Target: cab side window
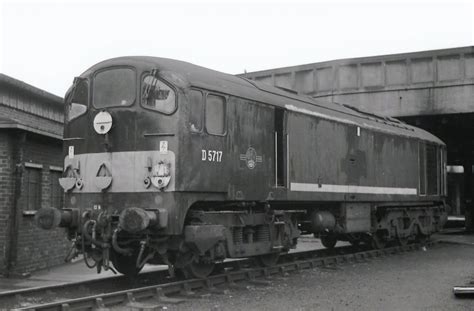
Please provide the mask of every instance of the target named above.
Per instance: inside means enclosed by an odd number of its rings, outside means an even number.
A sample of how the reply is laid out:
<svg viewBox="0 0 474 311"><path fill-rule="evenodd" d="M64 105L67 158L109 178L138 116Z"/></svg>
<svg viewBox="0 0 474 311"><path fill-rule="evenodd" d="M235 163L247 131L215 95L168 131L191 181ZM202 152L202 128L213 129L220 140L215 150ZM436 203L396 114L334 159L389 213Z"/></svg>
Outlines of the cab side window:
<svg viewBox="0 0 474 311"><path fill-rule="evenodd" d="M202 128L202 116L204 100L202 92L195 90L191 90L189 94L189 107L190 105L189 114L189 127L192 132L201 132Z"/></svg>
<svg viewBox="0 0 474 311"><path fill-rule="evenodd" d="M88 91L88 84L87 80L80 79L74 87L74 88L66 100L67 103L66 110L67 121L70 121L82 115L87 111L88 99L89 94Z"/></svg>
<svg viewBox="0 0 474 311"><path fill-rule="evenodd" d="M225 135L225 101L224 97L212 94L208 94L206 101L206 122L205 122L207 133L215 135Z"/></svg>
<svg viewBox="0 0 474 311"><path fill-rule="evenodd" d="M152 75L148 75L144 77L142 84L142 105L146 108L152 109L161 112L165 114L172 114L176 109L176 95L173 89L168 84Z"/></svg>

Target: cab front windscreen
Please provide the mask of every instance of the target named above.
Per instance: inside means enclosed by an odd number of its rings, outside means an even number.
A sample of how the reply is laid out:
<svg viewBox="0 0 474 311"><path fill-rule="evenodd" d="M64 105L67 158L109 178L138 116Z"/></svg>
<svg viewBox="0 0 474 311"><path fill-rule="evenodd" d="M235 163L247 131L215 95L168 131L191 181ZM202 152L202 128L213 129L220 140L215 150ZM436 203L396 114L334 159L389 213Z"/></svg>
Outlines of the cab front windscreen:
<svg viewBox="0 0 474 311"><path fill-rule="evenodd" d="M95 108L103 108L112 107L129 106L134 103L136 95L136 75L134 70L130 68L113 68L98 72L94 77L93 84L93 104Z"/></svg>

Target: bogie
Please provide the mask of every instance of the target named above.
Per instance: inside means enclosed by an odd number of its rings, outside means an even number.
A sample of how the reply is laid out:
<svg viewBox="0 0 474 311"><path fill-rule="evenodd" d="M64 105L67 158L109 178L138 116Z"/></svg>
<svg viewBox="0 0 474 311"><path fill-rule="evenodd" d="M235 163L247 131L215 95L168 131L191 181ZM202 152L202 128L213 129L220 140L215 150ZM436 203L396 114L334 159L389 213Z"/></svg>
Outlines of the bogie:
<svg viewBox="0 0 474 311"><path fill-rule="evenodd" d="M325 234L320 236L321 242L323 246L329 249L330 249L334 248L337 242L337 236L334 234Z"/></svg>

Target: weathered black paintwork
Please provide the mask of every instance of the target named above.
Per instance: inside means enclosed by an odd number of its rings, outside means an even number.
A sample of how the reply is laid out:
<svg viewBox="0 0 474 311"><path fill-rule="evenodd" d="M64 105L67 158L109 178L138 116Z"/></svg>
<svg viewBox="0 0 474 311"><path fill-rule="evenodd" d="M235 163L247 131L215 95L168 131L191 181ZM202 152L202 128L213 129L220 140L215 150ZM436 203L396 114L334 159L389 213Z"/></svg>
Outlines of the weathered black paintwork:
<svg viewBox="0 0 474 311"><path fill-rule="evenodd" d="M162 234L180 234L187 211L195 202L212 201L268 201L290 206L308 206L323 202L403 202L407 203L442 202L445 192L434 196L308 192L290 191L291 182L387 187L418 188L419 180L418 155L420 142L434 144L443 150L444 144L431 134L395 120L363 113L339 104L322 102L292 94L273 87L175 60L150 57L123 57L105 61L94 66L80 76L92 84L95 71L114 66L130 66L135 68L138 82L145 73L157 68L159 76L174 86L177 94L177 110L170 116L146 109L139 104L141 88L137 88L136 101L132 106L107 108L114 121L113 129L106 135L97 135L92 126L93 119L100 110L90 105L86 114L66 124L64 151L67 156L68 146L74 146L76 154L148 150L158 150L160 140L167 140L171 151L176 154L175 192L137 193L92 193L84 194L77 191L66 194L66 208L92 209L94 205L100 204L118 213L126 207L167 208L169 217L168 226ZM191 88L202 90L206 94L222 95L226 100L226 134L221 136L207 134L204 124L205 111L202 111L204 129L200 132L191 131L189 121L189 92ZM286 187L275 186L275 133L274 120L276 107L285 110L285 133L289 140L284 156L289 169L285 173ZM221 162L202 161L202 150L215 150L223 153ZM249 148L253 148L261 161L251 170L244 159Z"/></svg>

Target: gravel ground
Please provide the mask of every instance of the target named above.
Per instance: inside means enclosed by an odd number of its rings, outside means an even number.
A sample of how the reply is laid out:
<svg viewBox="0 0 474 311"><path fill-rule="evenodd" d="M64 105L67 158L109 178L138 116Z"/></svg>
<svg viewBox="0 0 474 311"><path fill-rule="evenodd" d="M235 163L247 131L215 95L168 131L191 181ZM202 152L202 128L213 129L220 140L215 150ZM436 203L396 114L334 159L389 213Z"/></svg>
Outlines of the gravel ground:
<svg viewBox="0 0 474 311"><path fill-rule="evenodd" d="M304 270L299 274L290 274L289 276L272 280L270 286L245 286L241 289L230 289L225 295L213 295L200 299L194 299L178 305L168 305L166 310L474 310L474 300L454 298L452 287L456 285L465 285L474 279L474 246L442 243L423 250L352 264L343 264L332 269L326 268L318 268L311 270Z"/></svg>

